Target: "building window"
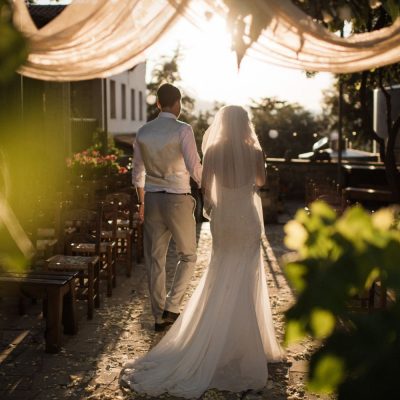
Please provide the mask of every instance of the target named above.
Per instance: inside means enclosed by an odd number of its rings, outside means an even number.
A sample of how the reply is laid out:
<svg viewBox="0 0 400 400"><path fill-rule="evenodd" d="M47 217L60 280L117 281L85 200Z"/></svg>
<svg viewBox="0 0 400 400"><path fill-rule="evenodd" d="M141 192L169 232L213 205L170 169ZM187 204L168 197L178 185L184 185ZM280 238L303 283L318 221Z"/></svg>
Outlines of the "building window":
<svg viewBox="0 0 400 400"><path fill-rule="evenodd" d="M135 100L136 93L135 89L131 89L131 119L133 122L136 118L135 111L135 105L136 107Z"/></svg>
<svg viewBox="0 0 400 400"><path fill-rule="evenodd" d="M116 85L114 80L110 80L110 118L115 119L116 117Z"/></svg>
<svg viewBox="0 0 400 400"><path fill-rule="evenodd" d="M127 85L123 84L121 86L121 117L122 119L126 119L126 86Z"/></svg>
<svg viewBox="0 0 400 400"><path fill-rule="evenodd" d="M139 117L140 121L143 121L143 95L142 91L139 91Z"/></svg>

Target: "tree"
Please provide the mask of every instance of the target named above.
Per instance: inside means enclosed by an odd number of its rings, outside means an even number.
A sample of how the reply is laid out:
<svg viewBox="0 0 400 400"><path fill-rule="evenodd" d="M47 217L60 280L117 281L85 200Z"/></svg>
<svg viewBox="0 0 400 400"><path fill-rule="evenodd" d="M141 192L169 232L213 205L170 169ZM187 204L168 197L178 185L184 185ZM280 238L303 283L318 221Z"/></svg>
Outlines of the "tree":
<svg viewBox="0 0 400 400"><path fill-rule="evenodd" d="M296 103L293 104L286 101L282 101L275 98L265 98L257 102L253 102L251 108L252 116L252 120L261 145L266 154L270 157L283 157L289 153L296 158L299 153L307 152L311 150L313 144L318 140L316 139L325 133L323 126L322 121L306 110L300 105ZM270 130L276 130L278 133L278 137L270 137Z"/></svg>
<svg viewBox="0 0 400 400"><path fill-rule="evenodd" d="M350 90L349 86L346 86L346 90L343 97L342 125L343 137L349 140L358 148L363 148L366 150L370 150L371 139L369 135L365 133L362 127L361 105L358 93L354 90ZM339 87L338 89L339 83L337 79L332 88L324 91L323 94L322 111L323 117L327 123L327 131L339 130Z"/></svg>
<svg viewBox="0 0 400 400"><path fill-rule="evenodd" d="M387 88L400 81L400 64L395 64L372 70L368 70L353 74L344 74L336 77L336 86L342 83L347 96L360 106L356 112L363 137L378 142L380 154L385 166L387 180L395 201L400 202L400 173L396 165L395 145L400 128L400 114L395 116L392 107L392 98ZM297 4L313 17L321 21L332 31L343 29L344 20L350 20L352 32L357 33L369 32L383 28L392 24L394 20L400 15L400 2L392 0L382 1L372 0L368 2L361 2L354 0L346 2L339 0L321 0L314 2L293 0ZM371 91L376 88L382 89L386 102L386 121L388 136L387 141L380 137L373 129L372 118L372 100Z"/></svg>
<svg viewBox="0 0 400 400"><path fill-rule="evenodd" d="M355 88L355 92L359 99L360 107L360 120L363 134L374 140L379 144L381 157L385 165L387 179L395 200L400 202L400 173L396 168L395 145L400 127L400 117L394 118L390 93L385 89L400 80L399 64L394 65L349 75L341 75L340 80L345 84L345 90L350 89L350 83ZM396 0L371 0L367 1L351 0L291 0L309 15L324 25L333 32L343 29L345 21L349 22L352 33L370 32L391 25L400 14L400 2ZM263 29L271 22L263 19L263 13L258 11L258 6L256 2L242 2L238 0L223 0L229 9L228 19L232 30L233 44L239 63L246 51L259 37ZM380 138L372 128L370 92L372 88L380 88L384 94L387 106L386 116L388 136L387 140ZM249 28L245 23L251 15Z"/></svg>
<svg viewBox="0 0 400 400"><path fill-rule="evenodd" d="M209 110L204 111L200 111L197 116L193 119L192 125L194 132L197 146L200 152L203 137L205 133L212 121L217 111L225 105L224 103L220 102L214 102L213 108Z"/></svg>
<svg viewBox="0 0 400 400"><path fill-rule="evenodd" d="M147 117L148 121L152 120L158 115L159 111L156 104L156 94L160 85L164 83L179 84L181 80L179 69L180 50L178 48L171 58L163 56L152 72L152 77L150 82L147 86L148 91L147 100ZM216 112L225 104L216 101L212 110L200 111L197 115L194 113L195 99L186 94L184 90L181 90L182 94L182 109L179 119L190 124L193 129L198 149L200 153L203 136Z"/></svg>
<svg viewBox="0 0 400 400"><path fill-rule="evenodd" d="M147 100L148 105L147 110L147 120L149 121L153 119L158 115L159 111L156 104L156 94L160 84L167 83L173 84L181 82L181 77L179 71L179 60L181 56L179 48L178 47L172 57L172 58L165 57L161 58L160 62L152 72L152 77L150 82L147 86L148 91ZM182 95L182 108L180 118L183 122L192 123L194 119L193 112L194 110L195 100L183 92Z"/></svg>
<svg viewBox="0 0 400 400"><path fill-rule="evenodd" d="M214 114L212 111L208 110L204 111L200 111L194 120L192 125L198 150L201 151L202 140L205 133L209 126L212 118Z"/></svg>

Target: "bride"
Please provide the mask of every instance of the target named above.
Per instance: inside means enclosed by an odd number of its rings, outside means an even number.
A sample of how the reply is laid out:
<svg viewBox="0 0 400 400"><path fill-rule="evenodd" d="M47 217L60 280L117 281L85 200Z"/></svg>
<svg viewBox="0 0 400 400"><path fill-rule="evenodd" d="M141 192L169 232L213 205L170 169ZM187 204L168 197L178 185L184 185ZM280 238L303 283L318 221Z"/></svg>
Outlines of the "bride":
<svg viewBox="0 0 400 400"><path fill-rule="evenodd" d="M261 203L256 188L265 183L265 171L263 154L247 113L242 107L233 105L221 108L204 136L202 150L204 155L202 184L205 198L205 212L211 220L211 230L213 241L211 257L209 265L193 295L179 317L159 343L144 357L127 363L121 373L121 384L128 386L134 391L156 396L166 392L172 395L188 398L197 398L209 388L236 392L265 387L268 375L267 362L280 361L282 353L275 336L260 246L260 241L263 230Z"/></svg>

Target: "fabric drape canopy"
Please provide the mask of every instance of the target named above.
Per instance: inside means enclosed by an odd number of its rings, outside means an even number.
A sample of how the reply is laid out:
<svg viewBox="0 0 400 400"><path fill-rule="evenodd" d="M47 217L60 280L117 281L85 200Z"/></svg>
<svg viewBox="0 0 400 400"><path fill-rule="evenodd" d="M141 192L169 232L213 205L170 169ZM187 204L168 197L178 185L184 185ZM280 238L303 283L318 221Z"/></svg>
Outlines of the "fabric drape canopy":
<svg viewBox="0 0 400 400"><path fill-rule="evenodd" d="M17 27L28 37L30 49L28 60L19 72L29 77L46 80L69 81L89 79L117 74L136 65L145 60L145 50L159 39L168 28L172 26L189 0L175 0L173 6L166 0L75 0L69 5L55 18L41 29L37 29L30 16L24 0L14 0L15 8L15 22Z"/></svg>
<svg viewBox="0 0 400 400"><path fill-rule="evenodd" d="M13 0L15 7L15 22L28 38L30 45L30 52L27 63L18 71L24 75L39 79L61 81L81 80L113 75L128 69L145 59L145 51L163 36L166 31L172 27L179 18L186 18L200 29L207 29L206 11L226 18L227 10L220 0L75 0L59 15L52 21L41 29L37 29L30 17L24 0ZM245 55L273 64L312 71L326 71L336 73L346 73L379 67L400 61L400 17L391 26L374 32L353 35L347 38L341 38L327 30L320 24L310 18L288 0L252 0L269 24L260 37L249 49Z"/></svg>

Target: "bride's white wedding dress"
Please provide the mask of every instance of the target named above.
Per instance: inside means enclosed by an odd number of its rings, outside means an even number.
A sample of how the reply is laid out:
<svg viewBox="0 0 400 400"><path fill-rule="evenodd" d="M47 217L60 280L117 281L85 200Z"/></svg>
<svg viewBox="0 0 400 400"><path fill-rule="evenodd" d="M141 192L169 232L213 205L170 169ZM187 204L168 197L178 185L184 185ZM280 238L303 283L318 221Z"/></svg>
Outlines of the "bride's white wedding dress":
<svg viewBox="0 0 400 400"><path fill-rule="evenodd" d="M157 396L167 392L173 395L188 398L198 398L208 387L237 392L249 389L259 389L265 386L268 374L267 363L280 360L281 350L275 336L261 250L260 241L263 229L260 197L253 187L255 182L251 181L244 185L232 188L221 185L215 185L215 198L219 201L213 201L211 215L211 229L213 241L212 252L209 265L181 315L162 339L149 353L140 359L128 362L121 374L122 381L135 391Z"/></svg>

